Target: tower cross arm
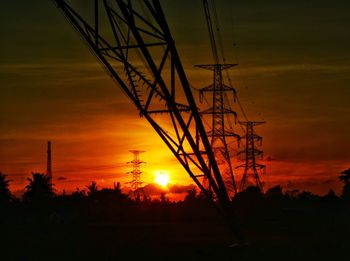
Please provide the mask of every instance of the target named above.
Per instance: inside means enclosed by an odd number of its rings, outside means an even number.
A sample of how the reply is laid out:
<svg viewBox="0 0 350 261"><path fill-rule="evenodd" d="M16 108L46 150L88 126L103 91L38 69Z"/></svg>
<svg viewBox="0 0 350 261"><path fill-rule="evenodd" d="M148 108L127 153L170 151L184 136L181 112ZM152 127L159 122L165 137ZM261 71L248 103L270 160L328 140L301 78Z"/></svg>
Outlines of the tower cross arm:
<svg viewBox="0 0 350 261"><path fill-rule="evenodd" d="M200 93L207 92L211 92L218 91L214 85L215 84L211 84L211 85L204 87L200 89L199 90ZM225 84L222 84L222 86L220 90L221 91L225 92L226 91L231 91L235 93L233 94L236 94L236 90L234 88L229 86Z"/></svg>
<svg viewBox="0 0 350 261"><path fill-rule="evenodd" d="M212 71L216 69L217 68L221 69L219 70L225 70L236 66L239 64L201 64L199 65L195 65L195 67L207 70L211 70Z"/></svg>
<svg viewBox="0 0 350 261"><path fill-rule="evenodd" d="M266 121L253 121L255 122L251 121L239 121L239 125L240 124L244 126L249 126L247 125L256 126L261 125L266 123Z"/></svg>

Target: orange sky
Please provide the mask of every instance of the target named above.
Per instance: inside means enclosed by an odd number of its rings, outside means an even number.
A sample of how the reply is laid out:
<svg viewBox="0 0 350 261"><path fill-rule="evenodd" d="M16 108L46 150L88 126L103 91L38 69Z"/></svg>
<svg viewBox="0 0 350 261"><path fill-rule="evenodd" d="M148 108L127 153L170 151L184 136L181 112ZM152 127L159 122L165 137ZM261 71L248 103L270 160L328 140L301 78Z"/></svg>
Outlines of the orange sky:
<svg viewBox="0 0 350 261"><path fill-rule="evenodd" d="M62 16L49 1L34 0L29 3L21 0L14 3L0 3L0 10L8 10L1 17L3 36L0 46L0 138L0 171L7 173L12 181L11 186L13 190L23 189L32 171L44 172L46 168L46 141L53 141L53 166L54 180L58 191L83 188L94 179L101 186L112 186L114 181L120 181L124 185L131 178L125 173L131 169L126 163L132 156L129 149L139 149L147 151L141 156L147 163L144 167L144 181L152 183L155 169L170 171L172 184L189 185L191 181L162 142L144 119L140 119L136 110L107 75ZM350 55L347 43L350 39L349 5L347 1L296 3L292 1L264 3L263 7L258 3L234 2L223 0L217 4L222 14L222 28L227 49L227 60L240 63L239 68L233 69L231 75L242 102L252 120L266 120L268 124L258 127L258 133L264 137L265 158L269 158L266 177L262 177L267 187L280 183L286 188L299 188L325 194L330 187L340 192L340 184L336 178L340 171L349 167L350 126L349 89ZM192 85L198 88L210 84L212 76L206 72L192 68L194 64L206 63L211 61L206 30L200 7L202 1L162 1L186 71Z"/></svg>

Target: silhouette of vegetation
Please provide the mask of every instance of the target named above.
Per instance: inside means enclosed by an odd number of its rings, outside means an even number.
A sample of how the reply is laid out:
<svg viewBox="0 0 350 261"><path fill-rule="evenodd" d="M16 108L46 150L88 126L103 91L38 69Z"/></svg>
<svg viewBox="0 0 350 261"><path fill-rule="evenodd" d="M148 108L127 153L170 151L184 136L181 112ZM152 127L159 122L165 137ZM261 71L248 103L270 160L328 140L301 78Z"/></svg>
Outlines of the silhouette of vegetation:
<svg viewBox="0 0 350 261"><path fill-rule="evenodd" d="M94 181L92 181L90 185L86 186L88 190L87 193L87 194L90 198L94 198L96 194L98 191L97 183Z"/></svg>
<svg viewBox="0 0 350 261"><path fill-rule="evenodd" d="M196 189L192 189L188 191L186 196L185 197L185 202L192 202L196 201L197 197L197 194Z"/></svg>
<svg viewBox="0 0 350 261"><path fill-rule="evenodd" d="M232 202L233 206L243 219L247 219L252 218L260 211L263 205L263 195L261 191L258 187L254 186L250 186L245 189L245 190L238 193L237 193Z"/></svg>
<svg viewBox="0 0 350 261"><path fill-rule="evenodd" d="M0 203L7 203L11 201L13 197L10 191L9 186L10 181L7 179L7 175L0 172Z"/></svg>
<svg viewBox="0 0 350 261"><path fill-rule="evenodd" d="M297 199L305 202L316 200L318 200L320 197L319 196L312 193L312 192L307 191L303 191L298 195Z"/></svg>
<svg viewBox="0 0 350 261"><path fill-rule="evenodd" d="M232 236L208 200L195 189L188 190L183 200L172 202L165 193L156 198L132 199L123 193L119 181L111 188L99 188L94 180L83 189L78 188L73 192L56 195L50 178L40 173L32 173L22 200L10 200L9 181L5 174L0 174L1 193L6 196L8 204L0 206L1 215L0 220L5 230L3 238L8 238L9 245L6 249L20 248L21 251L10 251L8 259L27 260L40 260L38 253L50 259L52 253L58 253L57 260L76 259L118 260L130 258L130 250L141 246L144 251L134 251L133 255L143 257L149 249L148 257L154 257L155 253L159 253L159 260L200 260L204 259L198 254L204 251L218 251L217 245L227 246L232 243ZM232 200L232 207L237 216L237 222L247 235L248 240L263 240L258 244L265 244L264 248L236 253L235 259L230 254L225 258L221 248L220 255L211 255L209 260L255 260L263 253L268 260L273 252L284 256L284 260L303 260L306 256L310 261L315 259L312 253L322 252L326 243L331 255L324 254L327 260L335 259L336 253L344 253L337 243L339 239L344 246L350 244L348 222L350 215L350 205L343 193L341 198L332 190L322 197L307 191L285 191L278 185L267 189L265 194L255 186L251 186L235 195ZM187 245L201 250L191 252L185 256L169 249ZM350 183L347 173L342 173L341 181L346 185ZM294 245L300 249L300 256L292 249ZM38 252L36 247L40 245L44 247ZM271 252L265 252L261 249L271 249ZM285 258L285 252L291 253ZM319 243L315 238L322 238Z"/></svg>
<svg viewBox="0 0 350 261"><path fill-rule="evenodd" d="M23 197L25 200L34 201L42 201L47 200L54 197L55 194L54 191L53 185L51 181L51 177L44 174L38 173L32 173L32 178L27 179L29 183L25 188L26 190L24 194L23 193Z"/></svg>
<svg viewBox="0 0 350 261"><path fill-rule="evenodd" d="M349 184L350 180L350 167L349 169L342 171L340 176L339 177L340 181L344 182L344 184Z"/></svg>
<svg viewBox="0 0 350 261"><path fill-rule="evenodd" d="M126 200L128 197L128 196L122 193L121 190L115 188L111 189L107 188L103 188L103 189L96 191L95 196L96 200L100 202L118 202Z"/></svg>
<svg viewBox="0 0 350 261"><path fill-rule="evenodd" d="M80 200L85 199L83 198L87 195L86 194L85 190L80 190L80 188L77 188L70 196L71 199L74 200Z"/></svg>
<svg viewBox="0 0 350 261"><path fill-rule="evenodd" d="M284 199L283 190L282 192L282 187L280 185L276 185L276 186L270 188L266 191L265 196L267 198L273 200L282 200Z"/></svg>
<svg viewBox="0 0 350 261"><path fill-rule="evenodd" d="M330 189L329 191L322 199L324 202L334 204L339 202L340 198L336 195L334 190Z"/></svg>
<svg viewBox="0 0 350 261"><path fill-rule="evenodd" d="M350 167L349 169L342 171L340 177L339 175L339 180L343 182L344 184L341 197L345 200L348 201L350 201Z"/></svg>

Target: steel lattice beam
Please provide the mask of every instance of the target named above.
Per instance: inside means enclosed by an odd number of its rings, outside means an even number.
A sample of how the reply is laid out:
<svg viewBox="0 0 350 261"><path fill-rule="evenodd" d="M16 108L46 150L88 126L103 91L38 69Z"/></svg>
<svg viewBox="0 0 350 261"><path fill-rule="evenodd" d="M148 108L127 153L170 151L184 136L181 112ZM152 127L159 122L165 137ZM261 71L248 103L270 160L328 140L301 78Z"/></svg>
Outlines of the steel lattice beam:
<svg viewBox="0 0 350 261"><path fill-rule="evenodd" d="M138 109L141 116L145 117L197 185L219 211L233 230L237 238L242 241L243 237L237 228L232 214L230 200L223 180L212 150L183 67L181 62L159 1L155 0L132 1L128 0L91 0L93 19L84 16L77 11L66 0L54 0L63 13L108 72ZM208 193L199 180L203 175L207 177L212 189L214 198ZM171 125L164 126L159 119L159 113L166 117Z"/></svg>

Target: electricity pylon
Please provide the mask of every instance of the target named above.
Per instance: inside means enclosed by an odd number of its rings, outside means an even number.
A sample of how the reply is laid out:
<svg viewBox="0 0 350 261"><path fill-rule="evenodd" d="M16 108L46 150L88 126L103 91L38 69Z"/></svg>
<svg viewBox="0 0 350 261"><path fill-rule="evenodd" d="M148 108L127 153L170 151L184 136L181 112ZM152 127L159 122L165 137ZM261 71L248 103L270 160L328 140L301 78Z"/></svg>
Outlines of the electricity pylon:
<svg viewBox="0 0 350 261"><path fill-rule="evenodd" d="M236 184L233 171L233 167L231 161L230 148L227 141L231 138L239 139L241 137L233 130L231 117L235 121L237 116L236 112L232 110L227 102L227 97L226 93L231 92L235 97L235 89L223 83L222 71L235 66L235 64L209 64L207 65L197 65L196 67L213 71L214 77L213 84L210 85L199 90L201 96L207 92L211 93L211 106L201 112L203 116L210 115L211 117L211 129L207 133L211 140L211 146L219 164L224 166L223 172L227 190L237 192Z"/></svg>
<svg viewBox="0 0 350 261"><path fill-rule="evenodd" d="M244 238L235 221L229 196L205 129L187 78L161 6L159 0L145 0L141 1L121 0L97 0L85 1L83 10L78 11L72 7L68 0L54 0L57 5L107 71L137 108L140 114L147 120L203 193L219 212L232 230L237 239L242 242ZM207 178L211 188L211 194L206 190L201 183L203 175ZM86 10L93 10L88 17ZM86 8L90 3L91 9Z"/></svg>
<svg viewBox="0 0 350 261"><path fill-rule="evenodd" d="M232 93L235 99L236 93L234 88L223 83L222 71L229 69L237 65L238 64L224 64L220 63L220 59L215 38L209 5L207 0L203 0L203 5L211 47L214 63L213 64L196 65L196 67L207 70L213 71L213 84L210 85L199 90L200 95L200 99L202 102L204 93L211 93L211 98L210 107L201 112L203 116L207 115L211 115L211 122L210 129L207 133L211 140L211 146L218 163L221 164L223 177L228 191L237 192L236 184L230 153L231 149L228 144L229 139L232 137L239 140L239 135L233 130L232 119L236 122L237 113L231 109L228 99L227 93ZM206 176L203 182L207 183ZM208 189L211 190L210 183Z"/></svg>
<svg viewBox="0 0 350 261"><path fill-rule="evenodd" d="M260 155L262 158L263 152L260 148L262 145L262 137L256 134L253 127L266 123L263 121L256 122L248 121L246 122L238 122L245 127L246 131L245 136L240 137L245 140L245 148L237 153L240 154L244 154L245 158L245 163L238 166L235 168L244 168L244 170L240 184L240 192L246 188L248 179L249 177L253 178L257 187L263 192L263 186L258 173L265 173L266 166L262 164L258 163L256 157Z"/></svg>
<svg viewBox="0 0 350 261"><path fill-rule="evenodd" d="M132 161L128 162L128 163L132 164L132 170L133 171L127 172L132 174L132 179L130 183L131 185L131 190L130 194L135 198L139 198L141 197L145 198L146 194L145 193L142 185L143 183L141 179L141 172L142 174L141 168L141 164L145 163L146 162L140 160L139 155L146 151L134 150L130 150L134 157Z"/></svg>

